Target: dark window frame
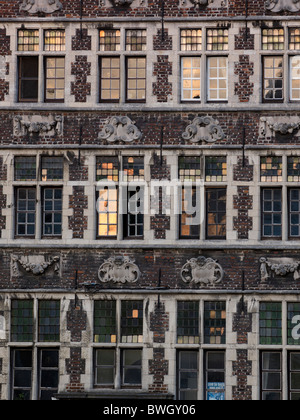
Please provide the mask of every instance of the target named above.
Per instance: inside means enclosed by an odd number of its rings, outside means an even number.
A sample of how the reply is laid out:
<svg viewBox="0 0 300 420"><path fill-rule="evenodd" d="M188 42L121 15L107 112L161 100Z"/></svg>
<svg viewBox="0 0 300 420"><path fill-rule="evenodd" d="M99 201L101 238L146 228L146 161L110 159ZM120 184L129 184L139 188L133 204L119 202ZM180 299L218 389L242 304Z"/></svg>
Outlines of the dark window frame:
<svg viewBox="0 0 300 420"><path fill-rule="evenodd" d="M178 348L176 356L176 387L177 399L181 401L181 392L187 391L194 392L197 394L196 400L198 400L198 395L199 389L198 391L199 373L199 350L195 349L185 349L179 350ZM194 373L194 375L196 371L197 379L197 388L184 388L180 385L182 385L181 380L181 375L183 372L186 373ZM197 363L197 368L195 369L191 368L191 369L181 367L181 362L183 353L188 354L192 353L196 357Z"/></svg>
<svg viewBox="0 0 300 420"><path fill-rule="evenodd" d="M65 56L57 55L54 56L45 56L44 59L44 102L47 103L64 103L65 101L66 78L66 76ZM48 99L47 96L47 81L50 80L55 80L55 85L57 80L64 80L64 86L63 90L64 94L64 98L60 99ZM64 76L63 78L54 77L48 78L47 76L47 72L48 68L47 61L49 59L55 59L53 60L59 59L63 59L64 61ZM54 68L54 70L60 69L63 67L56 67L56 64ZM54 94L57 89L55 86L54 90ZM63 89L58 89L61 90Z"/></svg>
<svg viewBox="0 0 300 420"><path fill-rule="evenodd" d="M125 58L126 84L126 103L146 103L147 95L147 57L143 55L139 56L128 56L128 54ZM143 78L133 78L129 79L129 60L133 60L131 59L144 59L145 61L145 68L144 66L145 73L145 77ZM144 80L145 82L145 90L144 88L145 98L143 99L129 99L129 95L128 94L129 90L133 90L129 88L129 80ZM142 89L135 89L136 93L139 90L144 90ZM139 67L135 67L136 70Z"/></svg>
<svg viewBox="0 0 300 420"><path fill-rule="evenodd" d="M279 394L280 396L279 400L282 400L283 386L283 376L282 378L283 371L283 367L282 352L280 349L279 351L266 349L267 350L264 350L260 351L260 399L263 400L263 397L264 393L269 393L273 392ZM280 375L280 381L281 385L280 389L272 389L264 388L263 385L263 374L268 372L275 373L274 374L279 373ZM267 369L263 368L263 355L266 353L280 354L280 369Z"/></svg>
<svg viewBox="0 0 300 420"><path fill-rule="evenodd" d="M35 186L33 187L31 186L25 187L21 186L23 187L16 187L15 190L15 238L19 238L34 239L36 235L36 219L37 197L37 190ZM27 190L25 202L26 201L27 203L28 199L28 190L34 190L35 192L35 209L33 210L19 210L19 201L20 199L18 195L20 190ZM34 234L21 234L18 232L18 228L19 224L25 224L26 227L29 224L27 221L27 215L33 213L34 215L34 223L30 223L34 225ZM25 213L26 215L26 221L23 223L19 223L18 220L18 214L20 213ZM27 232L27 227L26 230Z"/></svg>
<svg viewBox="0 0 300 420"><path fill-rule="evenodd" d="M207 187L205 190L205 195L206 221L205 220L206 226L206 239L209 240L226 240L227 236L227 188L225 187ZM225 226L225 235L219 235L213 236L208 234L208 226L213 224L209 224L208 215L213 212L209 210L208 204L209 206L208 193L214 190L217 191L221 191L225 192L226 199L225 202L225 208L226 206L225 212L219 212L217 208L217 210L214 214L225 214L225 224L216 224L216 226Z"/></svg>
<svg viewBox="0 0 300 420"><path fill-rule="evenodd" d="M99 103L120 103L121 97L121 57L119 56L100 56L99 59ZM114 59L118 59L119 61L119 78L114 78L116 79L110 78L103 78L102 76L102 72L103 66L102 61L105 59L110 59L110 60ZM110 84L112 80L118 80L119 82L119 89L118 87L119 93L119 98L117 99L103 99L102 96L102 88L103 80L110 80ZM110 70L112 70L112 67L110 67ZM111 92L111 87L110 90Z"/></svg>
<svg viewBox="0 0 300 420"><path fill-rule="evenodd" d="M42 221L41 225L42 233L42 238L50 238L61 239L63 231L63 187L59 186L43 186L41 189L41 211ZM54 206L55 202L61 201L61 210L45 210L45 200L49 201L52 201ZM56 189L62 191L60 199L51 198L47 199L46 200L45 194L46 190L53 190L54 195ZM52 224L52 228L53 234L45 233L45 225L49 225ZM54 223L54 218L55 214L61 214L61 223ZM52 214L52 219L51 223L46 223L45 218L46 213ZM58 234L54 234L54 225L61 225L61 232Z"/></svg>
<svg viewBox="0 0 300 420"><path fill-rule="evenodd" d="M23 102L28 103L34 103L38 102L39 98L39 65L40 61L38 55L32 55L28 56L23 55L25 56L19 56L18 59L18 102L23 103ZM30 59L35 59L37 62L37 75L32 77L26 76L26 77L22 75L25 60L29 60ZM35 97L27 98L23 98L22 95L22 87L24 82L29 82L31 81L36 83L36 90L37 96Z"/></svg>
<svg viewBox="0 0 300 420"><path fill-rule="evenodd" d="M278 187L265 187L261 188L261 239L264 240L282 240L283 230L283 210L282 193L282 188ZM281 235L273 236L275 235L268 236L264 235L264 228L265 226L264 221L264 217L265 213L267 214L271 214L273 218L274 213L275 214L280 214L281 216L281 224L277 226L281 226ZM276 212L272 210L267 212L264 209L264 193L267 189L272 191L272 198L271 202L274 203L274 190L279 191L281 191L281 211ZM278 225L271 224L272 228L272 233L273 231L273 227ZM273 203L272 206L274 205Z"/></svg>
<svg viewBox="0 0 300 420"><path fill-rule="evenodd" d="M262 102L265 103L283 103L285 99L284 84L285 75L284 66L284 56L282 55L277 55L271 54L273 55L263 55L262 58ZM265 84L265 80L267 80L265 77L266 66L265 65L265 59L269 59L272 58L281 58L282 60L282 77L280 78L272 78L273 81L278 80L282 80L282 89L281 87L282 93L282 98L273 99L265 98L265 90L266 92ZM275 91L275 88L272 88L273 91ZM275 66L274 68L273 66L273 72L274 70Z"/></svg>
<svg viewBox="0 0 300 420"><path fill-rule="evenodd" d="M289 240L299 240L300 236L300 226L299 229L299 234L297 235L292 235L291 232L292 234L291 230L293 225L300 225L296 223L292 224L292 215L295 214L299 216L299 221L300 219L300 188L293 187L289 187L288 189L288 231L289 235L288 236ZM299 199L297 200L299 202L299 210L297 211L292 211L292 191L294 190L297 190L299 194ZM297 201L296 200L293 200L293 201Z"/></svg>

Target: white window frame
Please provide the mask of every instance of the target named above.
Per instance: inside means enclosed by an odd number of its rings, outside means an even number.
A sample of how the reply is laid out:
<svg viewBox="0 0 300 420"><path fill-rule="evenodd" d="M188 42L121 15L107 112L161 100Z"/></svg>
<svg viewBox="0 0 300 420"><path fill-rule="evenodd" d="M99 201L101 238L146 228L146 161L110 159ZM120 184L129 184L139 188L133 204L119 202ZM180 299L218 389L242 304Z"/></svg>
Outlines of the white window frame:
<svg viewBox="0 0 300 420"><path fill-rule="evenodd" d="M212 56L207 58L207 101L210 102L220 101L221 102L227 102L228 100L228 56ZM212 77L210 76L211 64L211 60L215 59L213 60L217 59L217 67L214 68L216 68L218 72L218 76L216 77ZM225 80L226 84L226 98L221 98L220 95L220 89L224 89L225 88L220 88L220 81L223 81L221 80ZM226 68L226 77L220 77L219 74L219 70ZM211 80L216 80L217 82L217 88L215 88L211 89L210 84ZM220 67L220 60L224 60L225 59L226 61L226 67ZM217 93L217 97L215 98L211 98L211 91L216 91Z"/></svg>

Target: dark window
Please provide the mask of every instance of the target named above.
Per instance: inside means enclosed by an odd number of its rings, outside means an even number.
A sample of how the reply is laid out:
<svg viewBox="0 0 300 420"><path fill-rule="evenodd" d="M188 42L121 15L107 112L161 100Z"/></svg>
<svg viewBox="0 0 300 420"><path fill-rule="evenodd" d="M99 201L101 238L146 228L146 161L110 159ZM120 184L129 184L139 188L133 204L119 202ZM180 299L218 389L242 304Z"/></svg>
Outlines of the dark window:
<svg viewBox="0 0 300 420"><path fill-rule="evenodd" d="M300 399L300 353L298 352L291 352L289 355L289 398L290 400L299 401Z"/></svg>
<svg viewBox="0 0 300 420"><path fill-rule="evenodd" d="M207 344L225 344L226 340L226 302L219 302L213 301L211 302L205 302L204 307L204 342Z"/></svg>
<svg viewBox="0 0 300 420"><path fill-rule="evenodd" d="M283 58L276 56L270 57L272 56L268 56L263 58L263 74L264 72L263 79L264 77L263 84L263 100L266 102L283 102Z"/></svg>
<svg viewBox="0 0 300 420"><path fill-rule="evenodd" d="M262 236L265 238L281 238L282 234L282 193L281 189L271 189L267 188L262 190Z"/></svg>
<svg viewBox="0 0 300 420"><path fill-rule="evenodd" d="M260 328L260 344L265 345L282 345L282 304L279 302L260 302L260 318L259 322Z"/></svg>
<svg viewBox="0 0 300 420"><path fill-rule="evenodd" d="M50 102L63 102L65 95L65 58L61 57L46 57L45 60L45 101Z"/></svg>
<svg viewBox="0 0 300 420"><path fill-rule="evenodd" d="M15 181L29 181L36 180L36 157L34 156L21 156L19 157L15 157L15 178L14 176Z"/></svg>
<svg viewBox="0 0 300 420"><path fill-rule="evenodd" d="M61 236L62 232L62 188L44 188L43 191L43 236Z"/></svg>
<svg viewBox="0 0 300 420"><path fill-rule="evenodd" d="M282 182L283 180L282 165L282 157L261 157L261 182Z"/></svg>
<svg viewBox="0 0 300 420"><path fill-rule="evenodd" d="M198 392L198 358L199 354L198 351L178 351L178 358L177 362L178 366L177 371L177 380L178 400L197 400Z"/></svg>
<svg viewBox="0 0 300 420"><path fill-rule="evenodd" d="M289 236L292 238L299 238L300 236L300 189L290 189L289 192Z"/></svg>
<svg viewBox="0 0 300 420"><path fill-rule="evenodd" d="M64 162L63 157L42 157L42 165L41 180L44 181L58 181L63 180L64 168Z"/></svg>
<svg viewBox="0 0 300 420"><path fill-rule="evenodd" d="M207 239L226 239L226 188L210 188L206 190L206 215L207 235Z"/></svg>
<svg viewBox="0 0 300 420"><path fill-rule="evenodd" d="M299 333L300 327L300 303L299 303L293 302L295 303L288 303L287 335L287 344L290 345L299 345L300 343L300 337Z"/></svg>
<svg viewBox="0 0 300 420"><path fill-rule="evenodd" d="M35 234L35 226L36 204L36 192L35 188L18 188L16 191L16 236L24 236L33 237Z"/></svg>
<svg viewBox="0 0 300 420"><path fill-rule="evenodd" d="M116 358L116 353L114 349L97 349L95 352L95 386L110 387L114 387L115 377L116 363L115 356Z"/></svg>
<svg viewBox="0 0 300 420"><path fill-rule="evenodd" d="M40 363L39 367L40 369L39 373L40 377L39 388L39 400L51 400L54 394L58 393L59 373L59 351L56 349L41 349L39 353L39 361Z"/></svg>
<svg viewBox="0 0 300 420"><path fill-rule="evenodd" d="M206 396L206 400L225 400L225 352L219 351L207 351L205 355L205 380Z"/></svg>
<svg viewBox="0 0 300 420"><path fill-rule="evenodd" d="M200 344L199 331L199 301L178 301L177 306L177 344Z"/></svg>
<svg viewBox="0 0 300 420"><path fill-rule="evenodd" d="M123 220L123 232L124 238L137 238L142 239L144 232L144 189L142 185L129 185L124 193L123 211L124 215ZM133 181L144 181L144 157L124 157L123 162L124 181L130 182Z"/></svg>
<svg viewBox="0 0 300 420"><path fill-rule="evenodd" d="M126 62L127 64L127 77L126 100L129 102L146 102L146 57L128 57Z"/></svg>
<svg viewBox="0 0 300 420"><path fill-rule="evenodd" d="M100 101L111 102L118 102L120 99L120 57L101 57L100 60Z"/></svg>
<svg viewBox="0 0 300 420"><path fill-rule="evenodd" d="M262 400L282 400L282 363L281 359L282 357L280 352L273 352L265 351L261 353L261 388Z"/></svg>
<svg viewBox="0 0 300 420"><path fill-rule="evenodd" d="M127 349L122 351L122 385L127 386L138 386L142 384L142 350L138 349Z"/></svg>
<svg viewBox="0 0 300 420"><path fill-rule="evenodd" d="M33 342L33 300L12 300L11 305L11 342Z"/></svg>
<svg viewBox="0 0 300 420"><path fill-rule="evenodd" d="M38 326L39 342L58 342L60 339L60 301L54 300L47 300L43 301L39 301L39 309Z"/></svg>
<svg viewBox="0 0 300 420"><path fill-rule="evenodd" d="M206 182L220 182L227 181L227 160L226 156L214 156L212 157L206 157L205 160L205 178Z"/></svg>
<svg viewBox="0 0 300 420"><path fill-rule="evenodd" d="M11 396L12 400L16 400L20 401L25 400L31 400L32 375L33 359L32 349L12 349L12 389Z"/></svg>
<svg viewBox="0 0 300 420"><path fill-rule="evenodd" d="M300 157L288 157L288 182L300 182Z"/></svg>
<svg viewBox="0 0 300 420"><path fill-rule="evenodd" d="M19 57L19 102L38 102L38 81L39 61L39 57Z"/></svg>
<svg viewBox="0 0 300 420"><path fill-rule="evenodd" d="M121 301L121 343L143 343L143 301L133 301Z"/></svg>
<svg viewBox="0 0 300 420"><path fill-rule="evenodd" d="M116 301L107 300L95 301L94 306L94 342L99 343L116 343L117 339L116 313Z"/></svg>

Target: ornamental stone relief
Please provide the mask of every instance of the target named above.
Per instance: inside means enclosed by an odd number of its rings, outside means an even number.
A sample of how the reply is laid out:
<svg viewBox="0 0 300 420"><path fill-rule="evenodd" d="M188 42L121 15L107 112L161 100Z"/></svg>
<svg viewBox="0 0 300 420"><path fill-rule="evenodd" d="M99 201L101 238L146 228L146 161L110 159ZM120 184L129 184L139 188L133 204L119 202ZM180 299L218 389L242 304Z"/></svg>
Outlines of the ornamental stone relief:
<svg viewBox="0 0 300 420"><path fill-rule="evenodd" d="M300 10L300 0L266 0L266 9L276 13L284 11L297 12Z"/></svg>
<svg viewBox="0 0 300 420"><path fill-rule="evenodd" d="M132 260L128 257L118 256L109 258L100 266L98 273L99 280L103 283L111 282L124 284L125 283L133 283L137 282L141 274L139 269L134 260Z"/></svg>
<svg viewBox="0 0 300 420"><path fill-rule="evenodd" d="M115 116L105 121L104 129L98 135L99 140L105 140L110 143L113 143L118 141L122 141L126 143L130 143L136 140L141 140L142 134L136 126L134 121L127 117L126 116L120 117Z"/></svg>
<svg viewBox="0 0 300 420"><path fill-rule="evenodd" d="M264 139L269 137L273 137L277 134L284 135L296 135L300 128L300 121L299 117L288 117L284 118L269 117L271 118L265 117L260 117L259 136L260 139Z"/></svg>
<svg viewBox="0 0 300 420"><path fill-rule="evenodd" d="M62 135L63 129L63 116L51 116L47 117L39 116L15 116L13 123L14 133L15 137L16 136L37 135L42 136L47 136Z"/></svg>
<svg viewBox="0 0 300 420"><path fill-rule="evenodd" d="M41 13L50 14L54 12L62 9L62 3L58 0L23 0L23 2L20 6L20 11L25 11L31 14Z"/></svg>
<svg viewBox="0 0 300 420"><path fill-rule="evenodd" d="M260 260L260 267L261 281L264 282L270 279L275 276L284 277L292 273L294 280L300 280L300 261L296 261L290 258L279 258L275 259L273 258L269 258L261 257Z"/></svg>
<svg viewBox="0 0 300 420"><path fill-rule="evenodd" d="M206 258L203 256L199 256L201 257L189 259L186 264L182 267L181 274L182 280L186 283L193 283L203 285L214 285L219 284L222 280L224 276L224 271L220 264L215 260L211 258Z"/></svg>
<svg viewBox="0 0 300 420"><path fill-rule="evenodd" d="M47 261L44 256L36 255L38 256L25 256L11 255L11 263L12 273L13 277L19 277L23 274L21 269L25 270L25 272L38 276L43 274L52 266L54 273L58 274L60 270L60 257L58 256L50 257Z"/></svg>
<svg viewBox="0 0 300 420"><path fill-rule="evenodd" d="M185 131L182 135L183 139L187 140L193 143L205 142L208 143L214 143L219 140L222 140L226 137L220 125L218 120L214 120L211 116L206 116L204 117L198 117L194 119L192 123L186 127Z"/></svg>

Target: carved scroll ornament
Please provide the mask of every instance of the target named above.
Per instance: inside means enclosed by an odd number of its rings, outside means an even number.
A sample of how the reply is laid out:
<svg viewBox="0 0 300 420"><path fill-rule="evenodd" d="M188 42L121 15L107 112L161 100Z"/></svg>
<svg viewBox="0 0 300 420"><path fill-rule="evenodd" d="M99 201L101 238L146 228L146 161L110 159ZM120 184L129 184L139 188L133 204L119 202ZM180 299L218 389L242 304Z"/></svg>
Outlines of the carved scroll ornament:
<svg viewBox="0 0 300 420"><path fill-rule="evenodd" d="M223 140L225 138L225 134L219 124L219 120L215 120L211 117L207 116L205 117L198 117L193 120L192 124L188 125L185 131L182 135L183 139L191 141L193 143L205 142L209 143L213 143L219 140Z"/></svg>
<svg viewBox="0 0 300 420"><path fill-rule="evenodd" d="M34 116L30 117L26 116L15 116L14 121L14 135L17 136L34 135L34 134L42 136L62 135L62 127L63 117L59 116L51 117L46 117L43 119L39 116Z"/></svg>
<svg viewBox="0 0 300 420"><path fill-rule="evenodd" d="M293 259L285 258L279 259L280 261L272 259L268 259L263 256L260 260L260 267L261 279L263 282L266 281L272 277L272 273L277 276L284 277L291 273L293 273L294 280L300 280L300 262L292 260Z"/></svg>
<svg viewBox="0 0 300 420"><path fill-rule="evenodd" d="M20 6L20 11L25 11L29 13L30 14L43 13L50 14L58 10L62 10L62 3L58 0L23 0L23 2Z"/></svg>
<svg viewBox="0 0 300 420"><path fill-rule="evenodd" d="M300 10L300 0L266 0L266 9L276 13L284 11L297 12Z"/></svg>
<svg viewBox="0 0 300 420"><path fill-rule="evenodd" d="M181 273L181 277L184 282L188 283L192 283L206 285L213 285L217 284L221 282L224 276L224 271L220 264L215 260L211 258L207 258L200 256L201 257L189 259L186 264L182 268Z"/></svg>
<svg viewBox="0 0 300 420"><path fill-rule="evenodd" d="M119 283L123 284L127 282L129 283L133 283L137 282L140 277L140 270L133 260L127 257L119 256L117 257L112 257L106 260L100 267L98 273L99 280L103 283L111 282L115 283Z"/></svg>
<svg viewBox="0 0 300 420"><path fill-rule="evenodd" d="M121 117L114 116L106 121L105 125L103 129L99 134L98 138L101 140L105 140L110 143L118 141L122 141L126 143L129 143L135 140L141 140L142 134L135 125L135 122L129 118L125 116Z"/></svg>
<svg viewBox="0 0 300 420"><path fill-rule="evenodd" d="M260 117L260 125L259 130L260 138L265 138L275 136L276 134L285 135L295 135L299 131L300 127L300 121L298 117L294 117L286 118L279 120L274 118Z"/></svg>
<svg viewBox="0 0 300 420"><path fill-rule="evenodd" d="M59 263L60 259L58 256L52 257L46 262L43 256L33 257L21 257L14 255L11 256L12 262L12 266L13 274L18 277L20 274L19 265L27 272L32 274L36 276L44 274L47 269L52 266L54 267L54 272L58 274L60 267Z"/></svg>

